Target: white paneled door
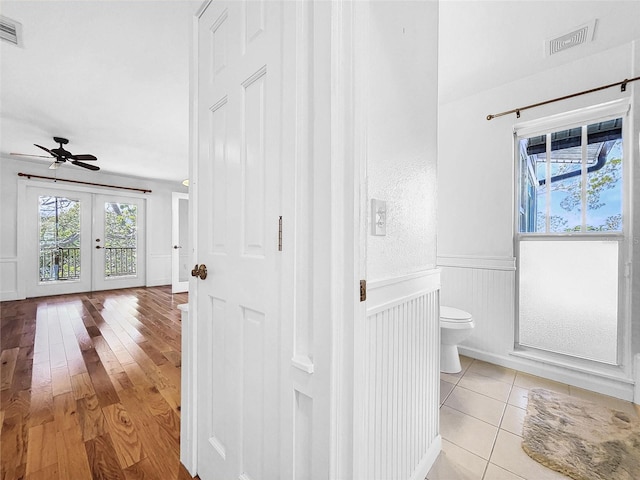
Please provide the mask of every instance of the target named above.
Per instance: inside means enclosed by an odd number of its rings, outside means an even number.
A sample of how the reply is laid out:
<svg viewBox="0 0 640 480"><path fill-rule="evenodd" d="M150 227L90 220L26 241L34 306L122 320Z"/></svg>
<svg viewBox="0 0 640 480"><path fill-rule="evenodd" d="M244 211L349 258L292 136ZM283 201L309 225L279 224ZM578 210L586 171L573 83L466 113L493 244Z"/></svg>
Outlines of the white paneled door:
<svg viewBox="0 0 640 480"><path fill-rule="evenodd" d="M202 480L225 479L280 479L280 461L281 402L290 402L280 396L282 353L280 333L284 328L280 306L281 284L281 254L278 243L281 191L283 2L214 1L198 19L198 149L193 192L197 197L197 261L207 266L207 277L196 279L197 317L197 423L198 437L197 472Z"/></svg>

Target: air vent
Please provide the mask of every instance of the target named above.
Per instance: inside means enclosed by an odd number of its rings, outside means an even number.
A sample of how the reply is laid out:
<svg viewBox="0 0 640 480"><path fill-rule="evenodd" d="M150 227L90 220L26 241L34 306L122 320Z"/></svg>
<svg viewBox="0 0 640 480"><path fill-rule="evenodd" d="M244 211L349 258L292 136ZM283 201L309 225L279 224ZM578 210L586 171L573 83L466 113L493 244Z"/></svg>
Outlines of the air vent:
<svg viewBox="0 0 640 480"><path fill-rule="evenodd" d="M545 47L545 52L548 56L556 54L560 52L577 46L593 40L595 31L596 19L587 24L581 26L568 33L562 35L558 37L547 40Z"/></svg>
<svg viewBox="0 0 640 480"><path fill-rule="evenodd" d="M19 23L11 19L4 16L0 15L0 38L3 40L13 44L17 46L22 46L22 25Z"/></svg>

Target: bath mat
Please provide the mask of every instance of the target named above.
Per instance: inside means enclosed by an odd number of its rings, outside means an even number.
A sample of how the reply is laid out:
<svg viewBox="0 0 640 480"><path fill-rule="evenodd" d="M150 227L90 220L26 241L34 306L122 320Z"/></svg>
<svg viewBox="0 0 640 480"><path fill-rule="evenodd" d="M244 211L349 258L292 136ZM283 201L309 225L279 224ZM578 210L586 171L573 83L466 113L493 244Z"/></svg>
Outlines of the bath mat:
<svg viewBox="0 0 640 480"><path fill-rule="evenodd" d="M534 389L529 392L527 412L524 422L522 448L532 458L547 467L562 473L576 480L640 480L640 420L636 417L620 411L610 409L588 401L540 389Z"/></svg>

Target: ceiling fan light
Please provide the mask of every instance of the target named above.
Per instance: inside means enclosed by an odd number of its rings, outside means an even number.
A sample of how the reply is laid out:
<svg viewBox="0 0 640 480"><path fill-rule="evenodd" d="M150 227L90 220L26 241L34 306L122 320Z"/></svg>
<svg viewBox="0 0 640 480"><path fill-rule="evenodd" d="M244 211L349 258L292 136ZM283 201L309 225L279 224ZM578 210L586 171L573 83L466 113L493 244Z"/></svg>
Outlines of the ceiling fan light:
<svg viewBox="0 0 640 480"><path fill-rule="evenodd" d="M56 162L53 162L49 167L49 169L58 169L60 165L60 162L59 164L56 160Z"/></svg>

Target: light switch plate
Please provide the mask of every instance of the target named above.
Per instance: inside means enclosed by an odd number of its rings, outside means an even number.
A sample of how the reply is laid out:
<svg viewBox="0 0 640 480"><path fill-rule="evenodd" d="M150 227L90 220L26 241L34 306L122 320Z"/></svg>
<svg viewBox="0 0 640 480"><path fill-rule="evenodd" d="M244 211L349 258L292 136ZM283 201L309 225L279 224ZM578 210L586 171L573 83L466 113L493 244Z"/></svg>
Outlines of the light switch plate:
<svg viewBox="0 0 640 480"><path fill-rule="evenodd" d="M385 236L386 232L387 216L386 201L375 199L371 199L371 215L372 235L381 236Z"/></svg>

